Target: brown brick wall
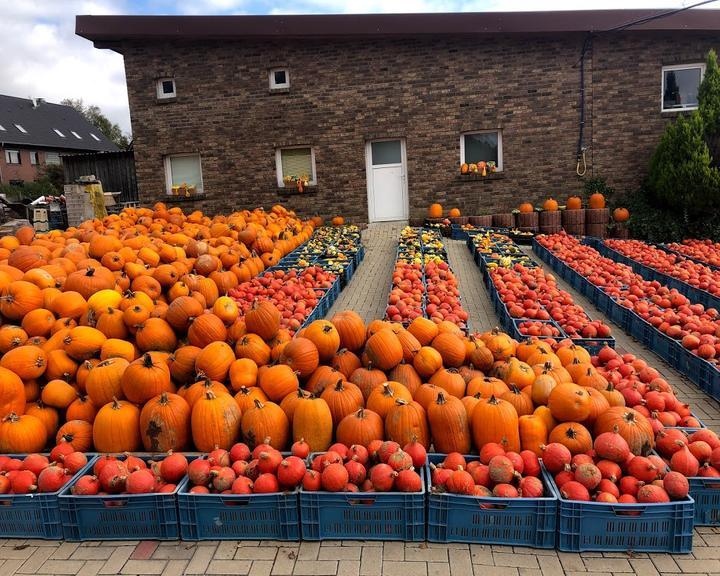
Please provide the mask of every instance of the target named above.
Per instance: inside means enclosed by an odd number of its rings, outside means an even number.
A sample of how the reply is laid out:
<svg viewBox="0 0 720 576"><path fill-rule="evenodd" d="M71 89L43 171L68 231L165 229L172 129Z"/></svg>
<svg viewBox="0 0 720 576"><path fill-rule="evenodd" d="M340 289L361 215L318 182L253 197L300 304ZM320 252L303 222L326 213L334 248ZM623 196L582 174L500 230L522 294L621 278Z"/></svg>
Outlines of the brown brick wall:
<svg viewBox="0 0 720 576"><path fill-rule="evenodd" d="M365 141L377 138L400 137L406 138L410 215L420 218L431 201L459 207L467 214L513 209L523 197L538 200L550 194L562 199L582 186L574 171L578 131L579 57L584 35L568 34L563 37L515 36L407 39L403 40L246 42L238 41L125 45L124 52L141 200L148 203L165 198L163 155L200 151L206 193L202 199L182 204L212 212L282 202L306 214L344 214L356 221L367 221L367 191L365 173ZM586 143L590 144L588 175L601 175L624 191L632 191L640 181L668 115L660 113L661 65L700 61L717 38L707 34L626 33L597 38L587 62L587 98ZM504 173L495 179L466 181L459 176L459 143L461 131L503 129ZM307 144L315 147L318 191L309 197L282 196L276 187L275 148ZM269 93L267 75L269 67L289 66L292 86L289 93ZM154 79L164 76L175 77L178 95L175 102L157 103Z"/></svg>
<svg viewBox="0 0 720 576"><path fill-rule="evenodd" d="M30 161L30 154L31 150L11 145L5 145L0 148L0 183L6 184L13 180L21 180L25 182L33 182L39 175L39 171L44 165L45 160L43 151L37 151L40 164L36 165L32 165ZM16 150L20 152L21 164L7 164L5 156L5 150Z"/></svg>

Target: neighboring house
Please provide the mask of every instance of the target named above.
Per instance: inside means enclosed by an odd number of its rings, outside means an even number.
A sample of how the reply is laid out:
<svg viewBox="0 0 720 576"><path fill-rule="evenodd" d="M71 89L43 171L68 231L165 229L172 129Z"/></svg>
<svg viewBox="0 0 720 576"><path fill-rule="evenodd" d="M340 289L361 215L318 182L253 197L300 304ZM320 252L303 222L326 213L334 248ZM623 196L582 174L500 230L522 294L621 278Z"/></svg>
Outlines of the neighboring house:
<svg viewBox="0 0 720 576"><path fill-rule="evenodd" d="M49 103L41 99L31 99L0 95L0 184L17 183L32 181L39 177L45 165L61 163L60 155L80 152L99 151L118 151L117 146L109 140L72 107Z"/></svg>
<svg viewBox="0 0 720 576"><path fill-rule="evenodd" d="M667 10L607 10L597 11L430 14L279 16L77 16L76 33L124 56L140 198L144 204L164 200L213 213L282 201L306 214L345 214L358 222L422 217L430 203L438 201L469 214L511 209L525 199L537 201L550 195L563 199L583 186L583 177L578 176L578 148L586 148L587 177L602 176L622 191L633 191L641 181L667 121L697 106L697 94L708 49L720 47L720 10L690 10L663 17ZM462 162L495 161L497 170L486 177L460 174ZM302 196L286 177L306 175L310 184ZM196 196L177 198L178 188L192 189ZM583 140L578 147L581 117L584 121Z"/></svg>

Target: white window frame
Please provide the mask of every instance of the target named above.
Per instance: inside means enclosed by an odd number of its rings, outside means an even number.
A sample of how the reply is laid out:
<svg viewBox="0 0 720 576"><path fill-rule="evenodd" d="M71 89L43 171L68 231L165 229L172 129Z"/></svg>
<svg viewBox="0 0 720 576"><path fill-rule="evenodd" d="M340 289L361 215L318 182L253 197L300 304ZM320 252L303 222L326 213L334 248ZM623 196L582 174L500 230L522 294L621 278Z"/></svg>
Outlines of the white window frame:
<svg viewBox="0 0 720 576"><path fill-rule="evenodd" d="M21 158L20 151L18 150L13 150L7 149L9 150L5 150L5 160L8 165L20 165L21 163ZM11 154L13 154L17 155L17 162L13 162L11 159Z"/></svg>
<svg viewBox="0 0 720 576"><path fill-rule="evenodd" d="M27 134L27 131L22 125L18 124L14 124L14 125L21 133L26 134Z"/></svg>
<svg viewBox="0 0 720 576"><path fill-rule="evenodd" d="M95 140L99 142L102 140L95 134L93 133L90 133L90 136Z"/></svg>
<svg viewBox="0 0 720 576"><path fill-rule="evenodd" d="M285 67L277 67L269 70L269 85L271 90L282 90L290 88L290 81L289 68ZM275 72L285 72L286 82L278 85L275 81Z"/></svg>
<svg viewBox="0 0 720 576"><path fill-rule="evenodd" d="M172 175L171 160L172 158L191 157L197 157L200 164L200 191L196 194L204 194L204 185L202 165L202 156L198 153L183 153L179 154L171 154L164 157L165 178L166 184L166 195L172 195Z"/></svg>
<svg viewBox="0 0 720 576"><path fill-rule="evenodd" d="M71 134L75 137L80 140L82 140L82 137L76 132L71 130Z"/></svg>
<svg viewBox="0 0 720 576"><path fill-rule="evenodd" d="M460 136L460 155L461 165L466 163L465 156L465 149L464 140L466 135L496 133L498 136L498 161L496 167L496 172L503 172L503 144L502 129L492 129L490 130L475 130L462 132Z"/></svg>
<svg viewBox="0 0 720 576"><path fill-rule="evenodd" d="M6 131L5 127L2 125L0 125L0 131Z"/></svg>
<svg viewBox="0 0 720 576"><path fill-rule="evenodd" d="M30 163L32 165L39 165L40 163L39 151L29 151Z"/></svg>
<svg viewBox="0 0 720 576"><path fill-rule="evenodd" d="M177 95L176 90L176 86L175 79L170 77L164 77L156 80L156 95L158 100L176 98ZM165 93L163 89L163 83L168 81L172 82L173 87L173 91L170 93Z"/></svg>
<svg viewBox="0 0 720 576"><path fill-rule="evenodd" d="M61 165L62 163L59 153L55 152L45 152L45 164L52 165Z"/></svg>
<svg viewBox="0 0 720 576"><path fill-rule="evenodd" d="M53 130L59 137L66 138L65 134L58 129L57 128L53 128Z"/></svg>
<svg viewBox="0 0 720 576"><path fill-rule="evenodd" d="M312 174L312 179L308 183L309 186L317 186L317 179L315 157L315 150L313 146L303 145L297 146L287 146L276 149L276 170L278 185L279 188L284 188L285 184L283 180L282 160L282 156L281 152L284 150L299 149L303 149L310 148Z"/></svg>
<svg viewBox="0 0 720 576"><path fill-rule="evenodd" d="M661 70L660 97L661 113L668 113L681 111L694 110L698 108L698 105L688 105L679 107L667 108L664 107L665 75L666 72L675 70L700 69L700 84L698 85L698 89L704 78L706 67L705 63L695 63L691 64L686 64L663 66Z"/></svg>

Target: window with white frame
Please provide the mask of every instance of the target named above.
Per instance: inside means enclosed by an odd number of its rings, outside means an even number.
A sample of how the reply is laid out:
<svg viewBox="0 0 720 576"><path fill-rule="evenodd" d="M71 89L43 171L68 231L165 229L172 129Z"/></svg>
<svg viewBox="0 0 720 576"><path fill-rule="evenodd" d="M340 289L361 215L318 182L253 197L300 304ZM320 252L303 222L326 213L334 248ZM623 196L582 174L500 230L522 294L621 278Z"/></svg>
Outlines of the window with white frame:
<svg viewBox="0 0 720 576"><path fill-rule="evenodd" d="M295 181L300 180L310 185L316 185L315 158L313 147L305 146L303 147L295 147L281 148L276 150L276 159L277 179L279 187L292 186Z"/></svg>
<svg viewBox="0 0 720 576"><path fill-rule="evenodd" d="M7 164L21 164L20 156L20 152L16 150L5 150L5 159Z"/></svg>
<svg viewBox="0 0 720 576"><path fill-rule="evenodd" d="M36 151L31 151L29 152L30 160L30 164L33 165L38 165L39 163L39 153Z"/></svg>
<svg viewBox="0 0 720 576"><path fill-rule="evenodd" d="M27 131L22 125L18 124L14 124L14 125L21 133L26 134L27 134Z"/></svg>
<svg viewBox="0 0 720 576"><path fill-rule="evenodd" d="M95 140L99 142L100 141L101 141L99 137L95 134L94 133L90 133L90 136Z"/></svg>
<svg viewBox="0 0 720 576"><path fill-rule="evenodd" d="M66 137L64 133L58 129L54 128L53 131L59 136L63 138L65 138Z"/></svg>
<svg viewBox="0 0 720 576"><path fill-rule="evenodd" d="M76 138L81 140L83 138L76 132L71 130L71 134Z"/></svg>
<svg viewBox="0 0 720 576"><path fill-rule="evenodd" d="M500 130L492 130L490 131L481 131L466 133L462 134L460 140L461 160L461 164L476 164L482 162L489 163L493 162L497 171L502 171L503 167L502 140L502 134Z"/></svg>
<svg viewBox="0 0 720 576"><path fill-rule="evenodd" d="M271 90L286 89L290 87L289 70L286 68L274 68L269 71L269 81Z"/></svg>
<svg viewBox="0 0 720 576"><path fill-rule="evenodd" d="M0 131L6 131L5 127L2 125L0 125Z"/></svg>
<svg viewBox="0 0 720 576"><path fill-rule="evenodd" d="M45 163L50 165L54 165L61 164L61 160L58 152L46 152L45 155Z"/></svg>
<svg viewBox="0 0 720 576"><path fill-rule="evenodd" d="M698 107L698 94L705 70L705 64L700 63L686 65L666 66L662 68L662 95L661 108L663 112L668 111L694 109Z"/></svg>
<svg viewBox="0 0 720 576"><path fill-rule="evenodd" d="M203 189L201 160L199 154L176 154L165 157L166 187L167 194L183 196L202 193Z"/></svg>
<svg viewBox="0 0 720 576"><path fill-rule="evenodd" d="M175 80L172 78L161 78L156 81L156 90L158 99L167 99L176 97L176 89Z"/></svg>

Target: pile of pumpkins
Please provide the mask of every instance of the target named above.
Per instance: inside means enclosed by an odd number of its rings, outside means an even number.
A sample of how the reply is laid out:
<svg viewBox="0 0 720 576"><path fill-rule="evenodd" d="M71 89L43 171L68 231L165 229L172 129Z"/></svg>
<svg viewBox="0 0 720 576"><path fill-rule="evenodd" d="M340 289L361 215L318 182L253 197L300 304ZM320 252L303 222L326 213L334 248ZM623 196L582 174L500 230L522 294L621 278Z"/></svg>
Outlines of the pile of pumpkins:
<svg viewBox="0 0 720 576"><path fill-rule="evenodd" d="M0 453L36 452L60 439L72 440L81 451L113 444L110 422L120 419L155 396L152 381L172 391L183 381L171 380L170 367L179 376L183 360L211 343L235 343L243 337L246 328L233 301L223 294L264 270L311 237L317 221L303 221L281 206L209 218L198 211L186 215L179 209L156 204L153 209L131 208L101 220L87 221L77 227L36 235L32 227L20 228L15 235L0 239ZM185 344L181 356L170 356ZM195 378L194 361L189 368Z"/></svg>

